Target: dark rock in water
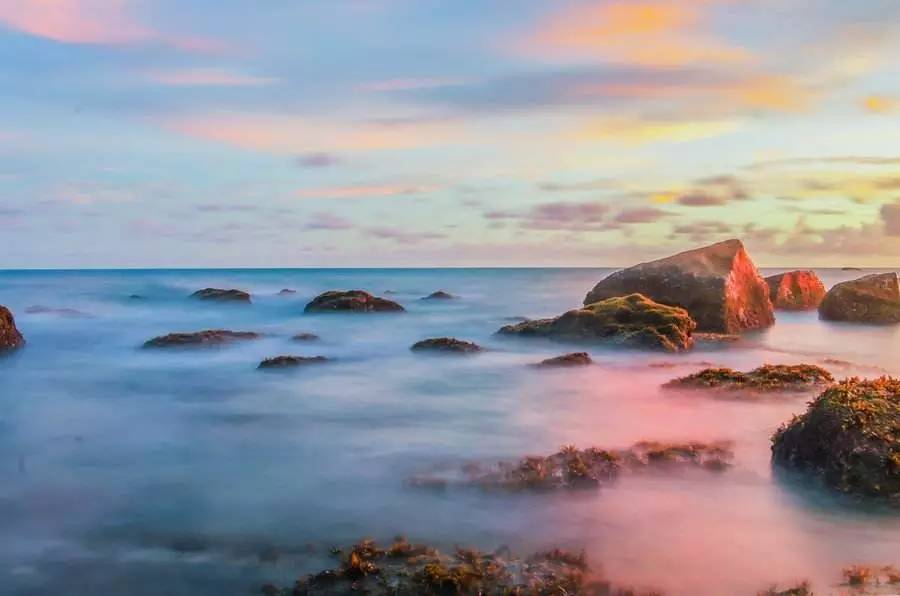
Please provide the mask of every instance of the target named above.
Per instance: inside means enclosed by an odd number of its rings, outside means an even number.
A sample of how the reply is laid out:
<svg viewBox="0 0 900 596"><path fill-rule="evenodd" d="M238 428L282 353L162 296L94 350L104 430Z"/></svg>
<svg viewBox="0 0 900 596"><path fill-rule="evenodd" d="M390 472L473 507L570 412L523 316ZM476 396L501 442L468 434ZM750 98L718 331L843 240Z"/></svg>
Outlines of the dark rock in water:
<svg viewBox="0 0 900 596"><path fill-rule="evenodd" d="M231 289L206 288L195 292L191 296L194 298L208 300L251 303L251 295L243 290Z"/></svg>
<svg viewBox="0 0 900 596"><path fill-rule="evenodd" d="M744 330L768 327L774 323L773 307L769 298L769 288L739 240L729 240L709 246L692 250L659 260L637 265L612 274L598 283L585 299L586 305L611 297L639 293L659 303L685 308L697 324L697 330L724 333L738 333Z"/></svg>
<svg viewBox="0 0 900 596"><path fill-rule="evenodd" d="M54 308L41 305L29 306L25 311L28 314L49 314L72 318L91 318L90 314L70 308Z"/></svg>
<svg viewBox="0 0 900 596"><path fill-rule="evenodd" d="M24 338L17 328L12 313L4 306L0 305L0 351L9 350L19 347L25 343Z"/></svg>
<svg viewBox="0 0 900 596"><path fill-rule="evenodd" d="M562 367L586 365L592 364L593 360L587 352L574 352L546 359L540 362L537 366Z"/></svg>
<svg viewBox="0 0 900 596"><path fill-rule="evenodd" d="M556 318L535 320L502 327L498 333L502 334L549 338L576 341L609 342L631 346L666 350L675 352L690 349L693 344L692 333L696 324L683 308L669 306L657 303L639 294L633 294L623 297L609 298L566 313Z"/></svg>
<svg viewBox="0 0 900 596"><path fill-rule="evenodd" d="M173 333L157 337L145 342L144 347L148 348L161 347L197 346L216 345L234 341L257 339L261 335L254 332L242 332L227 330L216 329L185 333Z"/></svg>
<svg viewBox="0 0 900 596"><path fill-rule="evenodd" d="M896 273L866 275L858 279L837 284L829 290L819 307L819 317L825 320L854 322L872 324L893 324L900 323L900 284Z"/></svg>
<svg viewBox="0 0 900 596"><path fill-rule="evenodd" d="M312 364L329 362L328 358L321 356L314 356L310 357L304 356L282 355L263 360L257 367L261 369L276 368L283 368L294 367Z"/></svg>
<svg viewBox="0 0 900 596"><path fill-rule="evenodd" d="M450 300L458 298L453 295L442 290L434 292L431 294L421 299L424 300Z"/></svg>
<svg viewBox="0 0 900 596"><path fill-rule="evenodd" d="M863 269L856 267L842 267L841 270L844 271L863 271Z"/></svg>
<svg viewBox="0 0 900 596"><path fill-rule="evenodd" d="M306 332L302 332L294 335L292 339L296 341L316 341L321 340L319 336L315 334Z"/></svg>
<svg viewBox="0 0 900 596"><path fill-rule="evenodd" d="M362 290L351 290L349 291L329 291L319 295L306 305L305 312L311 313L318 312L401 312L405 310L399 303L383 298L374 296Z"/></svg>
<svg viewBox="0 0 900 596"><path fill-rule="evenodd" d="M834 378L827 370L815 365L801 364L799 365L765 365L748 372L736 371L729 368L708 368L696 373L670 381L663 386L670 388L699 389L747 390L759 392L804 391L829 385L834 382Z"/></svg>
<svg viewBox="0 0 900 596"><path fill-rule="evenodd" d="M431 338L417 342L410 348L414 351L431 351L442 352L465 353L472 353L482 351L481 347L475 343L448 337L442 337L440 338Z"/></svg>
<svg viewBox="0 0 900 596"><path fill-rule="evenodd" d="M773 460L778 465L818 477L828 487L845 494L878 499L900 507L900 379L883 377L875 380L848 379L827 389L810 404L806 412L783 425L774 435L772 448Z"/></svg>
<svg viewBox="0 0 900 596"><path fill-rule="evenodd" d="M278 293L278 295L289 295L296 294L296 290L286 288L281 290Z"/></svg>
<svg viewBox="0 0 900 596"><path fill-rule="evenodd" d="M770 298L775 309L792 310L811 310L818 307L826 293L825 286L816 274L811 270L786 272L765 278L770 290Z"/></svg>
<svg viewBox="0 0 900 596"><path fill-rule="evenodd" d="M141 295L137 294L130 294L128 298L132 300L141 300L145 299L145 297Z"/></svg>

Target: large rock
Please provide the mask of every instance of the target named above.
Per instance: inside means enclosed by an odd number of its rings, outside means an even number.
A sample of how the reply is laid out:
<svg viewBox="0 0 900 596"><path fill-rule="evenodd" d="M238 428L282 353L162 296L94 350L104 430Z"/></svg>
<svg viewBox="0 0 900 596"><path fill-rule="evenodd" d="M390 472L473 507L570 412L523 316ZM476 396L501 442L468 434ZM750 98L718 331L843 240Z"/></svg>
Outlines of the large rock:
<svg viewBox="0 0 900 596"><path fill-rule="evenodd" d="M195 332L183 333L173 333L153 338L144 343L144 348L183 347L218 345L235 341L257 339L261 335L254 332L245 332L220 329L213 329Z"/></svg>
<svg viewBox="0 0 900 596"><path fill-rule="evenodd" d="M349 291L329 291L319 295L306 305L305 312L400 312L405 310L399 303L383 298L374 296L362 290L351 290Z"/></svg>
<svg viewBox="0 0 900 596"><path fill-rule="evenodd" d="M243 302L247 303L251 302L251 295L243 290L231 289L205 288L197 291L192 294L193 298L208 300L235 302Z"/></svg>
<svg viewBox="0 0 900 596"><path fill-rule="evenodd" d="M617 343L631 346L680 351L690 349L693 344L692 332L697 325L684 308L659 304L640 294L632 294L624 297L609 298L565 313L557 318L534 320L502 327L497 333L511 335L530 336L577 341L597 341Z"/></svg>
<svg viewBox="0 0 900 596"><path fill-rule="evenodd" d="M446 352L453 353L473 353L483 351L482 347L475 343L450 337L440 337L438 338L431 338L419 341L411 346L411 350L416 351Z"/></svg>
<svg viewBox="0 0 900 596"><path fill-rule="evenodd" d="M822 301L826 293L824 285L817 275L813 271L805 270L787 272L771 276L765 278L770 290L770 298L775 309L792 310L809 310L817 308Z"/></svg>
<svg viewBox="0 0 900 596"><path fill-rule="evenodd" d="M615 273L600 281L586 297L584 303L589 304L611 297L639 293L659 303L685 308L697 323L699 331L726 333L737 333L743 330L768 327L774 323L773 307L769 298L769 289L739 240L734 239L692 250L659 260L640 264Z"/></svg>
<svg viewBox="0 0 900 596"><path fill-rule="evenodd" d="M820 317L825 320L857 322L875 324L891 324L900 323L900 286L896 273L868 275L855 280L837 284L829 290L819 307Z"/></svg>
<svg viewBox="0 0 900 596"><path fill-rule="evenodd" d="M826 370L818 366L806 364L792 365L770 365L767 364L745 373L728 368L706 368L696 373L669 381L663 387L686 389L718 389L730 391L775 392L803 391L823 387L834 382L833 376Z"/></svg>
<svg viewBox="0 0 900 596"><path fill-rule="evenodd" d="M259 369L292 368L312 364L326 363L330 360L323 356L306 356L283 355L264 359L258 366Z"/></svg>
<svg viewBox="0 0 900 596"><path fill-rule="evenodd" d="M22 335L16 327L14 318L11 312L5 306L0 306L0 351L16 348L24 344L24 339Z"/></svg>

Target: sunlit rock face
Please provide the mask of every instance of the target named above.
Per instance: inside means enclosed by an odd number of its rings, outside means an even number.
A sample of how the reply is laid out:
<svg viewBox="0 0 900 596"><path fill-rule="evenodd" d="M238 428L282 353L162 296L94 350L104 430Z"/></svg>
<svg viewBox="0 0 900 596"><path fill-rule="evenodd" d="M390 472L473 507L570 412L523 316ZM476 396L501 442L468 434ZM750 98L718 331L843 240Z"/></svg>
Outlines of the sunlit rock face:
<svg viewBox="0 0 900 596"><path fill-rule="evenodd" d="M24 338L17 328L12 314L5 306L0 306L0 350L7 350L17 348L24 344Z"/></svg>
<svg viewBox="0 0 900 596"><path fill-rule="evenodd" d="M791 271L764 278L769 285L770 295L774 308L784 310L809 310L816 309L824 298L826 291L823 283L814 272L807 270L803 271Z"/></svg>
<svg viewBox="0 0 900 596"><path fill-rule="evenodd" d="M850 281L837 284L828 292L819 307L820 318L827 320L855 322L873 324L900 324L900 286L896 273L869 275Z"/></svg>
<svg viewBox="0 0 900 596"><path fill-rule="evenodd" d="M697 324L700 332L738 333L744 330L764 328L774 324L773 307L769 297L769 286L759 273L740 240L732 239L658 260L640 264L615 273L600 281L586 297L583 303L590 304L606 298L634 293L640 293L659 303L685 308Z"/></svg>

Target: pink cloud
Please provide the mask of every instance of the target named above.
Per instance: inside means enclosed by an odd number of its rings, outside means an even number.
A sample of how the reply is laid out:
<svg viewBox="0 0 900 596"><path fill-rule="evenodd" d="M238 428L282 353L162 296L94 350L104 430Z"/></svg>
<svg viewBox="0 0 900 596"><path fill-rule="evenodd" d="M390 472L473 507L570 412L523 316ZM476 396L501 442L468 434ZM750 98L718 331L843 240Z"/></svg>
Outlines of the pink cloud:
<svg viewBox="0 0 900 596"><path fill-rule="evenodd" d="M374 81L363 83L357 86L360 91L369 92L386 92L431 89L468 83L468 79L454 78L428 77L422 78L399 78Z"/></svg>

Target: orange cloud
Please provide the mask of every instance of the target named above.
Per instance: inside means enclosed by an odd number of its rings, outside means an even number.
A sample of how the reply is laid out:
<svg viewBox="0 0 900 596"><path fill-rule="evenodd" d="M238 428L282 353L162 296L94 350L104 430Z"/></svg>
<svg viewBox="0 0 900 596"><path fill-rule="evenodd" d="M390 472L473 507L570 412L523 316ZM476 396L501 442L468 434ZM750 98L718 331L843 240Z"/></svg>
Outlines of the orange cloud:
<svg viewBox="0 0 900 596"><path fill-rule="evenodd" d="M885 114L897 110L900 106L900 99L885 96L875 95L867 96L863 101L863 107L867 112L875 114Z"/></svg>
<svg viewBox="0 0 900 596"><path fill-rule="evenodd" d="M435 189L435 187L421 186L379 185L351 185L347 186L322 187L302 189L295 193L298 198L337 199L366 198L373 198L395 196L403 196L427 192Z"/></svg>
<svg viewBox="0 0 900 596"><path fill-rule="evenodd" d="M686 141L716 136L738 129L741 124L735 120L658 120L624 117L595 120L579 128L574 134L575 139L586 141L610 141L628 144L638 144L663 141L673 142ZM666 202L660 196L660 202Z"/></svg>

